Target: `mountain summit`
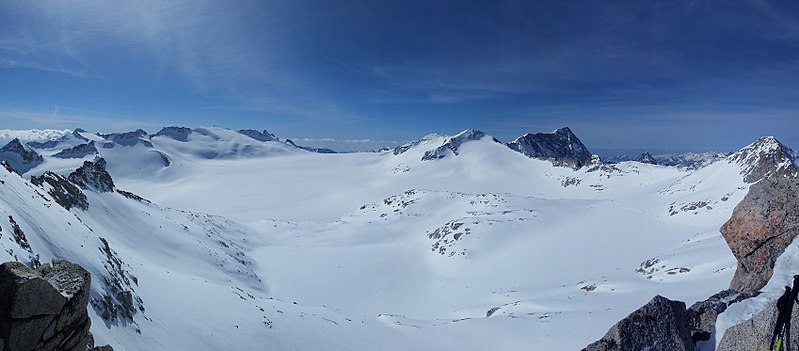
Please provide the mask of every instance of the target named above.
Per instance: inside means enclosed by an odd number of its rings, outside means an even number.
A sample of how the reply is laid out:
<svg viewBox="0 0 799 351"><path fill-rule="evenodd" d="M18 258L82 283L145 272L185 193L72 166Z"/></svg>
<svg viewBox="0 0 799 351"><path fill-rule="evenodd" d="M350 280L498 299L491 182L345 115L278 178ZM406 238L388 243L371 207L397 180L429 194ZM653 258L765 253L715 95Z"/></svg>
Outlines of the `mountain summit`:
<svg viewBox="0 0 799 351"><path fill-rule="evenodd" d="M728 162L740 164L742 168L741 173L747 183L753 183L772 174L776 174L790 176L797 176L799 169L796 164L796 152L783 144L773 136L766 136L760 138L754 142L728 157Z"/></svg>
<svg viewBox="0 0 799 351"><path fill-rule="evenodd" d="M37 153L34 149L15 138L0 149L0 160L5 161L12 167L21 174L35 167L43 162L43 157Z"/></svg>
<svg viewBox="0 0 799 351"><path fill-rule="evenodd" d="M553 133L538 133L534 134L528 133L507 144L508 147L529 157L534 158L539 158L551 160L555 165L571 167L576 169L582 167L590 159L592 155L587 148L567 126L554 131Z"/></svg>

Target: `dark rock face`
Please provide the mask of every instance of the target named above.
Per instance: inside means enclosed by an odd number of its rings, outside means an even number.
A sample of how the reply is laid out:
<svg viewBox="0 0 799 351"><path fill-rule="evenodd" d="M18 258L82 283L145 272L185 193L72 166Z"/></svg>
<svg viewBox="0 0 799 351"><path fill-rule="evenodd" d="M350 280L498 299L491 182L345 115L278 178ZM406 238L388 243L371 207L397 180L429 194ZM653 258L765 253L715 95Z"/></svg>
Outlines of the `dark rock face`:
<svg viewBox="0 0 799 351"><path fill-rule="evenodd" d="M86 195L75 185L62 176L50 171L48 171L38 177L32 175L31 180L32 184L42 187L48 188L48 194L52 196L57 203L68 210L74 207L84 210L88 210L89 204ZM45 187L44 184L49 185Z"/></svg>
<svg viewBox="0 0 799 351"><path fill-rule="evenodd" d="M112 178L106 169L106 161L101 158L96 158L94 162L88 161L84 161L83 165L68 176L69 180L83 189L101 192L112 192L115 188Z"/></svg>
<svg viewBox="0 0 799 351"><path fill-rule="evenodd" d="M112 141L117 144L124 146L134 146L140 143L147 147L151 147L153 146L151 142L144 138L148 136L147 132L141 129L137 129L136 131L121 133L101 134L99 135L107 140ZM103 147L106 148L112 148L107 145L108 144L104 144Z"/></svg>
<svg viewBox="0 0 799 351"><path fill-rule="evenodd" d="M63 260L54 260L52 264L45 264L35 271L18 262L8 262L0 265L0 331L1 342L4 346L3 350L54 350L81 351L85 350L90 339L89 327L91 323L86 309L89 298L90 274L80 266Z"/></svg>
<svg viewBox="0 0 799 351"><path fill-rule="evenodd" d="M586 147L568 127L564 127L559 129L552 133L548 133L526 134L507 144L508 147L529 157L551 160L557 166L565 166L577 169L583 166L591 159L592 155Z"/></svg>
<svg viewBox="0 0 799 351"><path fill-rule="evenodd" d="M684 303L680 301L673 301L658 295L645 305L614 325L603 338L587 346L583 351L618 351L627 350L631 351L652 350L693 351L695 347L691 339L691 335L688 325L688 315Z"/></svg>
<svg viewBox="0 0 799 351"><path fill-rule="evenodd" d="M770 136L761 138L728 157L730 163L739 163L742 167L742 174L746 183L753 183L761 179L773 176L791 176L796 177L799 172L794 159L796 152L780 143L776 138Z"/></svg>
<svg viewBox="0 0 799 351"><path fill-rule="evenodd" d="M36 152L33 148L20 142L19 140L15 138L0 149L0 160L5 161L21 174L37 166L43 162L43 157Z"/></svg>
<svg viewBox="0 0 799 351"><path fill-rule="evenodd" d="M697 302L688 309L688 316L689 328L691 332L691 338L694 343L709 340L714 329L718 315L725 311L731 305L737 302L747 299L756 295L752 293L740 293L732 289L728 289L713 295L706 300Z"/></svg>
<svg viewBox="0 0 799 351"><path fill-rule="evenodd" d="M65 149L53 155L53 157L60 158L82 158L91 155L97 155L98 151L93 140L90 142L85 144L81 144L74 147Z"/></svg>
<svg viewBox="0 0 799 351"><path fill-rule="evenodd" d="M435 149L426 151L421 160L424 161L434 160L443 158L447 156L449 150L455 155L459 154L461 145L469 141L479 140L488 135L483 132L473 129L468 129L454 136L449 138L440 146ZM493 141L499 143L499 141L492 137Z"/></svg>
<svg viewBox="0 0 799 351"><path fill-rule="evenodd" d="M260 131L249 129L244 130L238 130L239 133L250 137L257 140L265 142L266 141L280 141L274 134L270 133L266 130Z"/></svg>
<svg viewBox="0 0 799 351"><path fill-rule="evenodd" d="M398 155L402 154L406 152L412 148L417 146L425 142L428 142L435 138L442 137L441 135L435 134L429 134L421 139L408 143L398 146L393 149L393 154Z"/></svg>
<svg viewBox="0 0 799 351"><path fill-rule="evenodd" d="M735 208L731 217L721 228L722 234L738 261L738 267L729 288L741 291L756 291L763 287L772 276L774 264L777 258L799 233L799 179L785 176L771 176L750 186L748 194Z"/></svg>
<svg viewBox="0 0 799 351"><path fill-rule="evenodd" d="M717 351L763 350L768 350L772 334L776 323L777 315L776 301L771 301L764 310L758 313L751 319L727 329L719 343ZM795 304L792 312L790 334L790 342L792 348L799 344L799 313L799 304Z"/></svg>
<svg viewBox="0 0 799 351"><path fill-rule="evenodd" d="M171 138L178 141L186 142L188 141L188 137L192 132L191 128L173 126L171 127L164 127L153 136L163 136Z"/></svg>
<svg viewBox="0 0 799 351"><path fill-rule="evenodd" d="M304 146L301 146L296 144L290 139L286 139L285 143L291 146L311 152L318 153L329 153L327 154L337 153L337 152L331 149L327 148L316 148Z"/></svg>
<svg viewBox="0 0 799 351"><path fill-rule="evenodd" d="M657 162L653 156L648 152L643 152L634 160L641 163L650 164L657 164Z"/></svg>

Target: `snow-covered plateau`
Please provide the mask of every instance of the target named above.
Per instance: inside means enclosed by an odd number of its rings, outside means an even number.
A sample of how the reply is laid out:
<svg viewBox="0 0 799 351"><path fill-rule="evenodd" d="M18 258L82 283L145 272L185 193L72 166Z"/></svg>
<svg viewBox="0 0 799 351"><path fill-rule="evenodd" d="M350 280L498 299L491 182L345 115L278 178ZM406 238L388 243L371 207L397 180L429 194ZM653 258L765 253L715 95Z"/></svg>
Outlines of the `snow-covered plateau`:
<svg viewBox="0 0 799 351"><path fill-rule="evenodd" d="M578 350L603 336L608 328L658 294L691 304L729 287L737 262L719 230L753 183L753 164L778 141L766 137L738 152L689 168L628 161L607 165L591 155L567 127L540 139L528 133L511 147L482 132L470 130L455 136L431 135L393 150L342 154L318 152L286 142L265 131L235 131L217 127L185 128L170 127L152 135L142 131L102 134L80 130L62 133L50 142L14 143L0 152L0 158L22 174L0 168L0 259L29 263L64 258L84 266L92 275L91 330L98 344L112 344L116 350L551 350ZM799 248L791 247L777 263L773 280L758 298L748 299L721 316L719 327L732 325L761 310L767 298L777 296L799 265Z"/></svg>

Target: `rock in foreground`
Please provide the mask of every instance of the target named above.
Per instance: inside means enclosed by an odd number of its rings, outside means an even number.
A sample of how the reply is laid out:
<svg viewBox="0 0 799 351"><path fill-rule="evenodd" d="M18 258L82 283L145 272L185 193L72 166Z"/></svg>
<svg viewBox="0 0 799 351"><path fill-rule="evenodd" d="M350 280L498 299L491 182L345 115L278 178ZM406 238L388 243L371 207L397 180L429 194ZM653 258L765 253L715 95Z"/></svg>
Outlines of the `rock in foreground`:
<svg viewBox="0 0 799 351"><path fill-rule="evenodd" d="M55 260L50 264L45 264L37 269L32 269L19 262L7 262L0 265L0 348L5 351L49 350L78 351L86 350L92 339L89 330L91 324L87 311L87 306L89 298L90 274L82 267L64 260Z"/></svg>
<svg viewBox="0 0 799 351"><path fill-rule="evenodd" d="M691 336L685 303L680 301L673 301L658 295L645 305L614 325L603 338L587 346L583 351L626 351L649 350L692 351L695 349Z"/></svg>

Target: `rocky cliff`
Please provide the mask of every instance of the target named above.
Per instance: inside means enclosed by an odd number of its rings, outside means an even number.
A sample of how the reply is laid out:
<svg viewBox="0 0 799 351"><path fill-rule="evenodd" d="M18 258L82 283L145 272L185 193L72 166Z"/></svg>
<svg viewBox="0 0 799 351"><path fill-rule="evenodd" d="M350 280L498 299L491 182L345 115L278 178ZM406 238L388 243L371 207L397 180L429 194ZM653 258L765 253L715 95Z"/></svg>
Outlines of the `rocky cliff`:
<svg viewBox="0 0 799 351"><path fill-rule="evenodd" d="M763 287L771 277L775 261L799 233L799 178L776 175L769 177L751 185L748 194L735 208L731 217L720 229L738 262L737 269L729 288L745 291L756 291Z"/></svg>
<svg viewBox="0 0 799 351"><path fill-rule="evenodd" d="M64 260L55 260L50 264L45 264L35 269L30 268L19 262L6 262L0 266L0 348L5 351L51 350L66 351L83 351L94 344L89 330L91 323L87 311L87 305L89 300L90 274L80 266Z"/></svg>
<svg viewBox="0 0 799 351"><path fill-rule="evenodd" d="M556 130L552 133L546 133L526 134L507 144L508 147L529 157L551 160L557 166L565 166L577 169L584 165L591 159L592 155L587 148L567 126Z"/></svg>

